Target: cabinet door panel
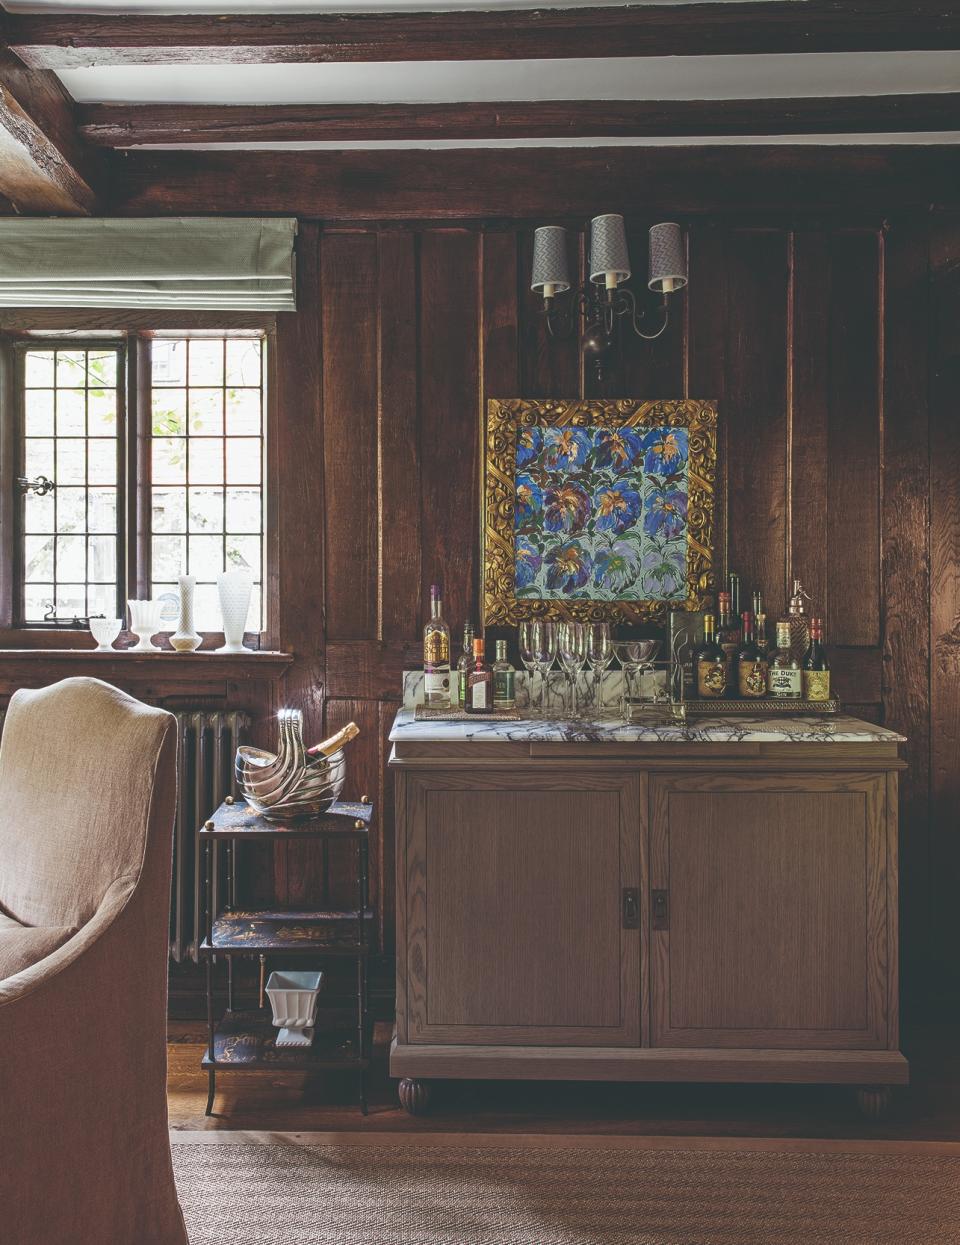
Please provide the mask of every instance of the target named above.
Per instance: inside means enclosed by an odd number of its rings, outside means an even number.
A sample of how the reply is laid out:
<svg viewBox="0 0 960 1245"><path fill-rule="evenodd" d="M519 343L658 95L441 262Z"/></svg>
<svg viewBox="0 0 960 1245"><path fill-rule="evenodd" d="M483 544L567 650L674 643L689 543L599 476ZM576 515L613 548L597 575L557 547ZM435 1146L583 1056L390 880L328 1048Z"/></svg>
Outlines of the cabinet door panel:
<svg viewBox="0 0 960 1245"><path fill-rule="evenodd" d="M564 775L561 790L539 778L471 774L414 778L408 798L407 882L408 922L407 1002L408 1040L480 1044L503 1043L616 1045L639 1043L639 928L623 929L623 888L639 886L640 815L636 776Z"/></svg>
<svg viewBox="0 0 960 1245"><path fill-rule="evenodd" d="M701 1046L851 1048L884 1047L887 1035L887 974L886 851L883 777L855 775L752 776L708 775L657 778L652 785L652 888L668 892L668 927L653 931L653 1043L662 1046Z"/></svg>

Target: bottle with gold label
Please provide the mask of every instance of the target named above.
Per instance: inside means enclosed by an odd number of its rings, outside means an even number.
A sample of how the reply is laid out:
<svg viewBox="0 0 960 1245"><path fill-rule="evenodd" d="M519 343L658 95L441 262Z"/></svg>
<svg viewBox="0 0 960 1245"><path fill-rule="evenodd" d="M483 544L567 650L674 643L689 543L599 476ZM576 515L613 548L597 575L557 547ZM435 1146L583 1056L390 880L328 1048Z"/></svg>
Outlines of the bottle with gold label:
<svg viewBox="0 0 960 1245"><path fill-rule="evenodd" d="M424 704L435 706L449 706L451 697L450 672L450 633L442 613L442 600L440 586L435 584L431 586L431 616L423 630L424 676Z"/></svg>
<svg viewBox="0 0 960 1245"><path fill-rule="evenodd" d="M809 595L805 592L799 579L795 578L793 582L793 588L787 611L776 621L789 623L791 635L791 652L798 660L802 660L808 650L810 641L809 618L806 612L806 603L810 601Z"/></svg>
<svg viewBox="0 0 960 1245"><path fill-rule="evenodd" d="M717 634L717 641L725 655L727 667L726 679L728 697L736 698L736 663L740 645L740 619L731 611L731 598L729 593L722 591L719 595L719 614Z"/></svg>
<svg viewBox="0 0 960 1245"><path fill-rule="evenodd" d="M743 638L737 660L738 696L744 699L758 699L766 696L768 681L768 662L765 655L760 652L754 641L754 623L752 611L747 611L742 614Z"/></svg>
<svg viewBox="0 0 960 1245"><path fill-rule="evenodd" d="M823 623L820 618L810 619L810 645L802 664L802 674L803 694L806 699L813 701L825 701L830 699L830 673L829 664L823 642Z"/></svg>
<svg viewBox="0 0 960 1245"><path fill-rule="evenodd" d="M777 648L770 662L769 675L769 689L771 696L777 699L800 699L802 694L802 678L801 665L791 652L791 638L789 624L781 621L777 626Z"/></svg>
<svg viewBox="0 0 960 1245"><path fill-rule="evenodd" d="M695 655L697 694L702 699L718 699L723 697L727 688L727 661L723 650L717 642L714 616L707 613L704 617L704 642Z"/></svg>

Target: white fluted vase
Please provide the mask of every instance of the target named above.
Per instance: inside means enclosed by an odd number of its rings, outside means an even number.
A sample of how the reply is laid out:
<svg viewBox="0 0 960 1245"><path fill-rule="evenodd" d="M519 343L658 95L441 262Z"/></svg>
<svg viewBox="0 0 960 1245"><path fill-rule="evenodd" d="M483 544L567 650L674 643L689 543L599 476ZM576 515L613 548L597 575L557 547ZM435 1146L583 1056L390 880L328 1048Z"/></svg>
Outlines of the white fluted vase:
<svg viewBox="0 0 960 1245"><path fill-rule="evenodd" d="M158 646L152 643L151 637L159 631L161 603L157 600L147 599L134 599L127 602L130 614L130 632L138 637L138 642L130 651L159 651Z"/></svg>
<svg viewBox="0 0 960 1245"><path fill-rule="evenodd" d="M225 643L217 652L228 653L244 652L243 639L252 590L252 578L248 572L240 570L223 572L218 578L218 590Z"/></svg>
<svg viewBox="0 0 960 1245"><path fill-rule="evenodd" d="M178 581L179 585L180 609L178 629L171 637L170 642L173 649L179 652L191 652L197 649L203 640L195 628L194 619L194 602L195 578L191 576L181 576Z"/></svg>

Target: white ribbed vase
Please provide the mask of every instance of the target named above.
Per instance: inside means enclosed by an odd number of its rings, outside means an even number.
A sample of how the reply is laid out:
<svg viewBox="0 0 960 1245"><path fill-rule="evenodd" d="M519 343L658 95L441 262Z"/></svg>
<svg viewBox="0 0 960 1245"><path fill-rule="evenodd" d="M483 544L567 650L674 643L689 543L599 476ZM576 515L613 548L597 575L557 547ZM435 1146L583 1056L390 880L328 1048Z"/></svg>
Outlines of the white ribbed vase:
<svg viewBox="0 0 960 1245"><path fill-rule="evenodd" d="M222 617L225 642L218 652L229 653L244 652L243 639L252 590L252 579L248 571L236 570L222 573L218 578L218 591Z"/></svg>
<svg viewBox="0 0 960 1245"><path fill-rule="evenodd" d="M158 646L152 643L151 637L159 631L161 602L151 599L132 599L127 602L130 614L130 632L138 637L138 642L130 651L144 652L149 651L159 651Z"/></svg>
<svg viewBox="0 0 960 1245"><path fill-rule="evenodd" d="M170 642L174 650L181 652L190 652L196 650L202 642L202 638L196 631L194 621L194 600L195 578L191 576L181 576L178 581L179 585L180 609L178 629L171 637Z"/></svg>

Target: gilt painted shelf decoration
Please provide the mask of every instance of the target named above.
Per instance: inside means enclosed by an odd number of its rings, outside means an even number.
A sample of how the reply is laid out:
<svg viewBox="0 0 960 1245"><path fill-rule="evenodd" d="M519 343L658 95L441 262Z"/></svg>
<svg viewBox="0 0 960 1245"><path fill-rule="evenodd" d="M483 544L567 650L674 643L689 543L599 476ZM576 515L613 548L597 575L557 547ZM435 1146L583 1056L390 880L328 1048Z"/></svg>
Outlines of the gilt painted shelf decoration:
<svg viewBox="0 0 960 1245"><path fill-rule="evenodd" d="M535 616L627 622L663 618L670 609L700 610L712 585L712 551L717 442L717 407L712 400L561 400L493 399L488 402L485 444L483 600L485 625L513 625Z"/></svg>

